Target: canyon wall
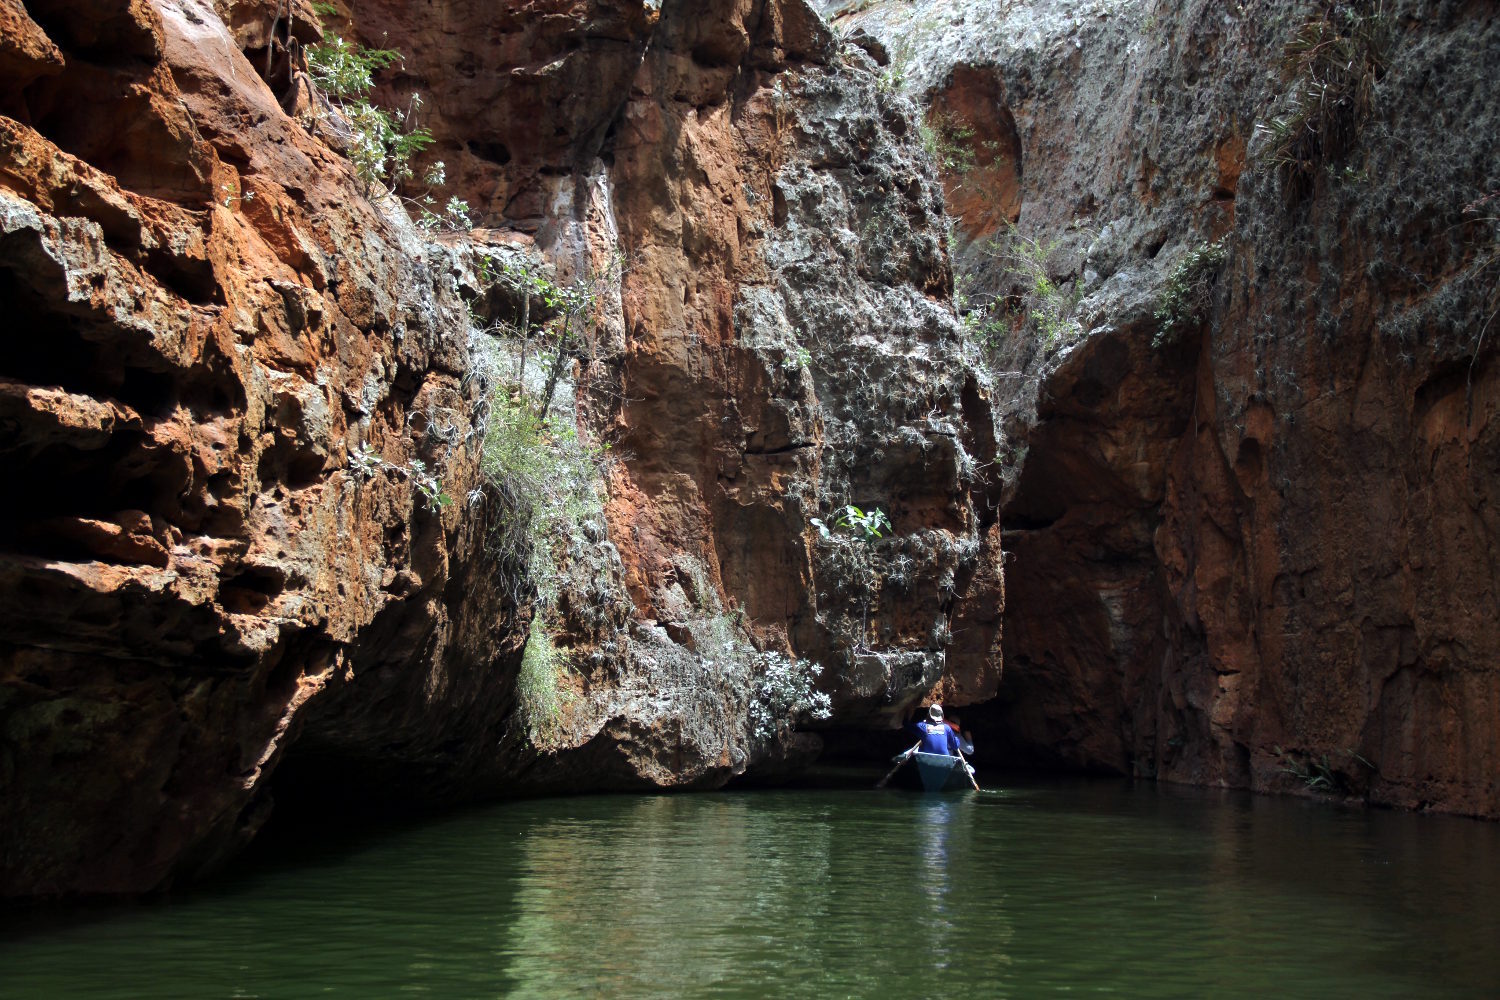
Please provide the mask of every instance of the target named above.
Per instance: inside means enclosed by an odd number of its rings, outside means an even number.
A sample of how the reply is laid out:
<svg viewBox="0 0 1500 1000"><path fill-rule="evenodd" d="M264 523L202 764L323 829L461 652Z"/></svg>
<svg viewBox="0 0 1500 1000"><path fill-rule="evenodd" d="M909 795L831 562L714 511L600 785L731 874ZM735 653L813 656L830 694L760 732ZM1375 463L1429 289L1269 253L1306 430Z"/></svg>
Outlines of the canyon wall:
<svg viewBox="0 0 1500 1000"><path fill-rule="evenodd" d="M973 325L984 326L1004 412L1005 681L985 725L1009 757L1182 782L1361 798L1374 803L1500 817L1500 635L1493 618L1497 585L1495 321L1500 304L1500 167L1487 140L1500 116L1500 32L1487 5L1102 2L823 3L836 30L881 52L890 83L923 101L962 234L957 268L971 280Z"/></svg>
<svg viewBox="0 0 1500 1000"><path fill-rule="evenodd" d="M214 869L255 834L281 788L397 803L597 789L704 787L801 766L819 752L818 728L885 730L930 696L955 704L1003 757L1134 775L1500 817L1500 706L1493 551L1500 171L1488 147L1500 100L1484 73L1500 56L1500 32L1479 3L1320 5L974 0L829 1L781 0L544 0L345 3L319 13L300 0L0 0L0 285L11 319L0 357L0 442L17 476L0 519L0 893L28 896L151 890ZM349 125L310 78L306 49L333 34L402 52L376 78L376 102L413 112L433 140L393 196L353 170ZM436 161L469 218L424 231L409 216ZM517 274L590 290L571 343L552 367L561 307ZM537 522L535 506L556 491L540 455L575 455L565 519ZM849 504L890 517L879 538L838 515ZM531 420L549 370L564 376L547 423ZM497 460L497 432L531 434ZM523 315L550 333L518 336Z"/></svg>
<svg viewBox="0 0 1500 1000"><path fill-rule="evenodd" d="M868 54L837 39L802 0L446 2L421 7L378 0L323 14L266 0L0 1L0 283L11 318L0 360L0 442L17 476L0 530L0 893L26 896L150 890L212 870L256 833L281 774L305 791L398 802L598 788L706 786L808 760L818 743L765 679L803 658L819 664L834 723L886 727L932 690L977 701L995 692L1001 587L998 524L979 498L995 446L987 376L972 364L951 305L940 182L922 148L911 104L884 86ZM527 503L486 473L494 413L527 405L487 377L482 358L517 349L505 326L534 294L496 277L503 263L596 290L544 443L578 439L598 476L569 532L500 546ZM347 127L307 76L306 49L336 24L345 35L404 53L379 79L377 100L401 108L418 89L434 142L418 166L444 160L448 196L467 198L473 228L437 235L413 227L405 206L351 169ZM534 615L560 663L542 726L517 692ZM835 522L849 502L890 515L888 537L865 541Z"/></svg>
<svg viewBox="0 0 1500 1000"><path fill-rule="evenodd" d="M0 278L9 315L3 361L4 448L19 483L5 500L0 705L0 885L19 894L142 890L215 863L244 843L266 815L268 779L312 704L352 687L409 697L412 713L446 720L429 734L501 714L512 697L493 666L516 648L503 600L472 567L482 526L456 509L426 503L418 487L423 467L439 470L449 491L464 492L477 479L473 456L447 449L424 427L472 423L465 313L446 257L364 196L346 161L287 117L207 3L8 4L0 172ZM359 475L348 460L359 449L379 457ZM470 598L461 609L451 598L461 584Z"/></svg>

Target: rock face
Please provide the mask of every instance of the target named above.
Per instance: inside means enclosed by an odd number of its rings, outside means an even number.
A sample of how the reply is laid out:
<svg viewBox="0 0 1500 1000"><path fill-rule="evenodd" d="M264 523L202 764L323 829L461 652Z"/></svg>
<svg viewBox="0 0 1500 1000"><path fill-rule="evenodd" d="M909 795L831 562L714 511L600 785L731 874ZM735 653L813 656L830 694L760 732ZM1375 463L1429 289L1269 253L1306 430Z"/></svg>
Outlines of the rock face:
<svg viewBox="0 0 1500 1000"><path fill-rule="evenodd" d="M441 800L542 790L712 784L816 752L816 742L757 729L768 665L803 656L821 663L837 722L882 726L936 686L962 700L990 697L998 680L999 531L975 492L995 449L985 378L968 363L951 304L939 182L921 148L909 104L888 90L864 51L840 43L801 0L480 4L358 4L349 27L372 42L389 35L407 56L380 84L389 96L420 88L440 155L484 230L425 240L393 199L370 197L344 158L304 127L318 109L299 51L320 35L311 9L247 0L92 0L88 5L2 0L0 21L0 286L11 329L0 357L0 446L22 475L0 521L0 892L18 895L142 891L208 870L249 839L265 817L278 768L315 787ZM549 626L570 663L563 717L543 746L517 711L517 679L535 594L515 566L495 559L491 531L512 512L480 476L487 398L465 300L485 293L479 253L540 258L562 278L610 275L569 382L580 436L612 448L603 518L570 537L541 539L565 573ZM843 503L886 510L896 528L871 545L831 523ZM948 645L972 655L949 670Z"/></svg>
<svg viewBox="0 0 1500 1000"><path fill-rule="evenodd" d="M986 387L968 362L950 305L940 191L904 101L880 87L877 70L861 50L840 44L804 3L724 3L597 7L550 35L545 4L496 23L501 39L410 24L408 63L426 68L411 84L438 97L431 157L459 163L458 186L486 223L524 228L564 275L597 274L620 261L623 273L579 365L591 388L581 396L581 429L614 450L605 514L611 557L586 573L629 612L628 621L602 625L563 614L558 635L578 669L559 740L581 752L541 758L517 779L526 788L720 783L772 751L744 731L759 650L819 662L839 721L884 726L938 684L973 700L994 693L999 658L984 656L945 672L954 621L973 621L964 642L988 652L996 640L1001 596L997 546L970 497L993 447ZM887 512L896 535L873 546L813 525L847 502ZM468 69L525 50L527 62L507 65L514 84L487 89ZM515 123L539 119L567 123L541 142ZM438 9L433 24L466 23L469 4ZM506 129L502 152L475 140L497 129ZM403 13L394 5L371 16L378 27Z"/></svg>
<svg viewBox="0 0 1500 1000"><path fill-rule="evenodd" d="M506 652L505 609L468 575L478 529L453 508L431 509L420 499L416 461L438 470L450 492L474 482L474 456L445 450L423 427L471 422L465 313L443 259L431 257L410 225L364 199L346 162L292 122L242 56L208 3L5 6L6 16L21 25L0 95L0 283L10 316L0 373L5 453L22 478L4 502L0 781L6 806L0 836L0 884L11 893L142 890L214 863L251 836L263 817L268 777L299 728L305 707L351 684L412 696L426 717L457 710L496 716L512 697L505 685L466 682ZM467 582L473 603L458 613L447 589ZM348 463L359 449L378 456L361 476Z"/></svg>
<svg viewBox="0 0 1500 1000"><path fill-rule="evenodd" d="M1500 817L1500 638L1491 613L1500 572L1494 548L1497 426L1494 336L1500 274L1494 193L1500 189L1500 165L1476 137L1492 132L1500 104L1489 70L1500 56L1500 31L1484 8L1460 3L1367 5L937 1L824 5L836 28L889 52L892 80L983 138L970 168L947 171L970 243L959 258L980 289L1038 305L1022 266L984 252L998 214L1050 252L1044 268L1059 289L1077 279L1082 300L1063 303L1072 329L1049 345L1032 324L1004 327L993 366L1014 373L1004 402L1011 473L1004 499L1006 677L989 722L1014 754L1081 767L1193 783L1361 796L1371 802ZM1288 100L1314 78L1332 82L1329 119L1300 114ZM1289 44L1300 34L1338 48L1342 64L1308 63Z"/></svg>
<svg viewBox="0 0 1500 1000"><path fill-rule="evenodd" d="M0 892L18 895L143 891L209 870L252 836L271 806L273 783L403 801L610 788L703 787L800 765L819 748L795 702L816 662L834 727L881 729L928 696L962 705L1015 755L1166 780L1362 796L1368 801L1500 817L1500 712L1493 535L1500 171L1484 143L1500 111L1483 71L1500 55L1500 31L1477 5L1154 4L1093 0L825 3L832 30L804 0L366 1L321 16L299 0L0 0L0 292L12 320L0 360L0 444L21 474L0 518ZM305 66L326 15L348 36L402 49L375 92L391 108L421 92L431 148L479 228L433 238L355 176ZM538 298L494 271L505 262L593 289L550 428L526 446L587 455L589 501L540 536L515 540L529 502L493 474L495 416L535 404L490 376L525 348L499 331ZM960 217L952 245L970 315L955 316L945 204ZM844 505L889 515L887 537L865 537ZM1290 103L1314 79L1333 87L1317 113ZM1337 67L1297 53L1339 51Z"/></svg>

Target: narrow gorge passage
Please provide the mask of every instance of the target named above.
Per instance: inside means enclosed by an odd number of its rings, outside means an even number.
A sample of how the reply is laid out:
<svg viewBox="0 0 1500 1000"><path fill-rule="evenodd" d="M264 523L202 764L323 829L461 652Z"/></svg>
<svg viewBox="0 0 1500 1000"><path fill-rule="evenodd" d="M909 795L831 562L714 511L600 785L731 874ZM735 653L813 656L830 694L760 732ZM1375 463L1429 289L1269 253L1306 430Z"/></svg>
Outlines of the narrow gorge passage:
<svg viewBox="0 0 1500 1000"><path fill-rule="evenodd" d="M505 966L456 962L431 983L454 995L552 984L562 919L527 887L602 859L568 891L629 895L640 908L592 926L579 995L669 993L642 970L685 943L656 937L652 892L690 896L731 932L697 941L688 994L748 993L746 968L798 995L871 995L900 970L871 958L884 885L925 916L913 969L959 968L980 995L1094 988L1256 994L1281 969L1308 994L1440 983L1457 996L1494 971L1472 952L1495 913L1461 886L1484 885L1500 803L1500 564L1497 517L1500 306L1500 20L1469 0L503 0L0 0L0 448L15 474L0 517L0 898L60 918L6 950L41 996L119 976L101 957L70 987L44 967L156 928L175 937L195 905L225 921L238 897L271 914L290 859L334 880L367 824L377 852L466 828L517 848L498 868L463 837L438 849L505 883L515 900L454 911L507 937ZM973 737L980 791L928 801L871 787L935 705ZM1191 970L1087 957L1064 940L1091 900L1104 912L1092 940L1138 925L1164 956L1180 935ZM182 967L179 993L312 983L304 958L234 983ZM1292 940L1327 935L1340 914L1359 927L1349 950L1293 959ZM428 959L397 945L361 986L381 995ZM192 901L94 921L81 906L187 892ZM728 909L677 880L717 852ZM768 932L799 900L845 929ZM1143 909L1169 882L1158 839L1188 858L1170 908ZM637 829L643 856L644 883L606 834ZM1398 888L1387 906L1352 858L1390 869ZM1221 962L1196 935L1205 926L1246 945ZM614 933L640 944L612 967L599 954ZM370 890L429 907L417 882ZM549 828L568 846L541 858L533 834ZM1412 887L1429 878L1453 891L1431 905ZM782 868L806 823L810 857ZM1425 866L1452 842L1472 856ZM1277 830L1305 825L1306 853Z"/></svg>
<svg viewBox="0 0 1500 1000"><path fill-rule="evenodd" d="M1006 585L999 697L978 712L1015 760L1158 780L1283 792L1496 818L1500 805L1496 661L1491 336L1500 300L1494 216L1500 164L1482 137L1497 111L1492 67L1500 40L1492 17L1466 3L1155 4L1151 3L828 3L820 5L840 33L875 57L888 84L924 106L924 141L938 161L954 226L955 301L995 380L997 494Z"/></svg>

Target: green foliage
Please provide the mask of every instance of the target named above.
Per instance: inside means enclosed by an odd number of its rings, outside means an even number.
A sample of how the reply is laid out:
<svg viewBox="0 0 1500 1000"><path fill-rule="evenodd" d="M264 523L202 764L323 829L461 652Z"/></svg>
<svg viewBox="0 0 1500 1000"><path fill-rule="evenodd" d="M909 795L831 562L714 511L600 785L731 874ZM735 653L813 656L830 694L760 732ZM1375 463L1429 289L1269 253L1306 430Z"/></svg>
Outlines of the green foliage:
<svg viewBox="0 0 1500 1000"><path fill-rule="evenodd" d="M979 297L972 291L975 279L973 275L960 273L955 275L954 288L954 305L964 333L967 338L995 351L1001 346L1004 336L1013 326L1004 310L998 307L998 300L993 296Z"/></svg>
<svg viewBox="0 0 1500 1000"><path fill-rule="evenodd" d="M603 517L603 472L605 449L587 447L570 424L554 428L525 405L501 395L489 405L481 455L481 469L488 486L499 499L499 513L492 538L495 549L517 578L527 581L535 591L539 603L547 608L555 601L562 576L556 546L566 546L571 539L583 537L585 523Z"/></svg>
<svg viewBox="0 0 1500 1000"><path fill-rule="evenodd" d="M526 397L525 377L533 330L538 328L532 322L532 301L538 301L544 313L551 314L554 332L550 347L552 354L545 385L538 404L537 415L544 418L548 412L564 367L571 356L570 349L574 335L580 331L597 301L594 284L581 280L565 286L554 283L535 263L506 263L496 273L492 260L481 257L481 283L488 287L497 283L503 284L520 303L520 317L514 325L502 324L492 328L491 332L511 332L518 337L520 345L519 358L513 384L519 398ZM613 268L605 280L619 275Z"/></svg>
<svg viewBox="0 0 1500 1000"><path fill-rule="evenodd" d="M891 66L883 71L878 77L876 83L877 92L883 95L890 95L898 92L905 82L905 70L897 66Z"/></svg>
<svg viewBox="0 0 1500 1000"><path fill-rule="evenodd" d="M445 165L442 161L436 161L428 167L421 180L425 190L418 197L402 199L416 212L416 224L424 230L450 232L465 231L473 228L472 209L466 201L451 195L446 203L439 205L433 190L446 184Z"/></svg>
<svg viewBox="0 0 1500 1000"><path fill-rule="evenodd" d="M237 191L235 186L226 183L221 185L219 189L223 192L220 202L226 208L231 208L238 203L246 203L254 200L255 194L254 190Z"/></svg>
<svg viewBox="0 0 1500 1000"><path fill-rule="evenodd" d="M408 479L425 507L430 511L435 512L452 503L452 498L445 493L441 479L434 473L428 470L425 462L417 458L410 459L404 467L387 461L372 449L367 441L349 456L349 467L358 482L366 481L381 473L390 474Z"/></svg>
<svg viewBox="0 0 1500 1000"><path fill-rule="evenodd" d="M581 282L565 287L552 286L553 300L561 315L552 361L549 367L547 380L537 411L544 419L550 408L558 382L565 366L571 355L570 350L572 337L584 323L586 315L592 311L596 300L593 290L586 283Z"/></svg>
<svg viewBox="0 0 1500 1000"><path fill-rule="evenodd" d="M830 540L835 537L833 529L838 529L853 539L868 543L881 538L892 529L891 521L881 508L874 508L867 512L857 506L850 504L837 509L832 528L821 518L810 518L810 523L819 530L821 539Z"/></svg>
<svg viewBox="0 0 1500 1000"><path fill-rule="evenodd" d="M370 49L352 43L332 32L325 32L325 41L307 47L308 64L315 82L332 101L343 101L363 98L374 86L373 74L399 62L402 55L395 49Z"/></svg>
<svg viewBox="0 0 1500 1000"><path fill-rule="evenodd" d="M574 690L561 682L569 663L555 647L548 625L554 625L563 590L576 595L568 614L568 628L609 627L611 610L594 606L574 590L601 561L608 448L595 446L579 435L576 409L568 405L555 417L550 404L570 351L570 338L581 329L596 299L596 282L557 283L533 260L502 261L483 255L478 261L479 283L486 294L497 292L518 311L517 317L485 323L471 302L471 369L467 377L482 401L479 410L481 486L469 494L470 506L487 505L492 509L488 545L516 604L532 604L533 620L518 681L520 708L532 744L544 749L565 743L563 720ZM537 394L538 367L545 370L546 388ZM538 341L551 352L534 350Z"/></svg>
<svg viewBox="0 0 1500 1000"><path fill-rule="evenodd" d="M834 510L831 524L820 518L811 518L809 523L818 530L820 541L828 543L825 553L829 559L828 567L835 575L852 583L860 605L860 619L855 640L858 647L864 648L868 640L870 609L878 594L880 577L875 570L873 543L892 531L892 524L883 510L875 507L867 511L853 504L847 504Z"/></svg>
<svg viewBox="0 0 1500 1000"><path fill-rule="evenodd" d="M444 492L441 480L434 474L428 471L424 462L415 458L408 461L407 474L426 507L433 512L452 503L452 499Z"/></svg>
<svg viewBox="0 0 1500 1000"><path fill-rule="evenodd" d="M578 566L578 552L594 551L603 536L605 481L610 447L593 445L580 435L575 407L568 406L554 419L550 404L570 354L570 337L584 326L584 316L592 309L599 283L617 278L619 261L604 277L563 286L547 277L538 261L504 263L486 256L479 261L480 284L487 292L499 286L520 313L516 321L495 321L485 326L476 316L471 336L471 369L468 376L480 396L479 420L481 488L470 493L470 505L491 502L496 513L491 522L490 545L519 604L534 597L541 614L555 605L566 574ZM536 339L551 347L551 357L535 351L529 368L526 361ZM547 386L539 394L526 388L545 376ZM545 319L533 326L533 314Z"/></svg>
<svg viewBox="0 0 1500 1000"><path fill-rule="evenodd" d="M1282 74L1294 85L1281 113L1259 122L1255 128L1269 139L1269 157L1275 165L1289 200L1310 195L1319 170L1336 162L1353 148L1363 123L1373 114L1376 104L1376 84L1385 70L1393 37L1392 22L1385 10L1384 0L1355 0L1351 2L1326 2L1320 10L1303 23L1283 51Z"/></svg>
<svg viewBox="0 0 1500 1000"><path fill-rule="evenodd" d="M1079 325L1073 315L1083 295L1082 283L1076 280L1060 286L1051 275L1053 259L1063 239L1058 238L1046 243L1023 234L1012 224L1008 224L1008 231L990 242L987 252L1001 260L1012 275L1019 279L1024 289L1018 300L1009 304L1034 326L1039 340L1049 347L1079 330ZM982 317L979 322L993 322Z"/></svg>
<svg viewBox="0 0 1500 1000"><path fill-rule="evenodd" d="M926 121L919 123L918 127L924 150L939 166L942 170L952 174L964 174L974 168L976 161L974 142L975 130L972 125L951 114L930 113Z"/></svg>
<svg viewBox="0 0 1500 1000"><path fill-rule="evenodd" d="M1332 762L1329 754L1323 754L1315 758L1310 755L1299 754L1276 746L1271 751L1282 762L1279 771L1296 779L1308 790L1326 794L1348 794L1353 791L1355 782L1345 768L1338 767ZM1374 771L1373 764L1353 750L1347 748L1337 752L1346 759L1350 769L1356 762L1369 770Z"/></svg>
<svg viewBox="0 0 1500 1000"><path fill-rule="evenodd" d="M540 299L545 308L551 310L562 309L577 312L593 300L588 288L581 282L572 286L562 286L555 283L537 266L529 263L507 263L502 266L501 273L514 292ZM494 277L488 269L490 265L486 257L486 271L482 277L487 280Z"/></svg>
<svg viewBox="0 0 1500 1000"><path fill-rule="evenodd" d="M782 361L782 369L787 372L794 372L806 369L811 365L812 358L810 353L806 348L798 346L795 350L788 351Z"/></svg>
<svg viewBox="0 0 1500 1000"><path fill-rule="evenodd" d="M1211 243L1202 243L1190 250L1176 263L1157 304L1154 315L1159 325L1152 341L1153 347L1159 348L1172 341L1188 328L1203 322L1208 304L1209 291L1228 257L1227 241L1222 239Z"/></svg>
<svg viewBox="0 0 1500 1000"><path fill-rule="evenodd" d="M387 468L392 467L372 448L368 442L362 442L357 450L351 453L349 457L350 470L358 481L365 481Z"/></svg>
<svg viewBox="0 0 1500 1000"><path fill-rule="evenodd" d="M517 693L522 717L532 744L542 748L560 742L564 711L568 702L572 700L572 692L564 689L561 683L563 671L569 666L566 655L557 650L546 628L540 613L532 619L517 678Z"/></svg>
<svg viewBox="0 0 1500 1000"><path fill-rule="evenodd" d="M325 27L324 42L307 46L308 67L315 87L335 114L322 117L321 123L340 139L367 194L377 190L392 195L414 178L413 160L435 141L429 131L416 125L423 99L413 92L406 109L399 112L382 108L368 99L377 73L403 61L401 53L393 49L370 49L351 42ZM458 231L473 228L472 210L466 201L453 195L441 204L433 191L446 183L444 164L440 161L431 164L420 179L420 194L401 198L414 213L417 225L427 231ZM314 4L315 11L322 17L338 16L336 8L328 4Z"/></svg>
<svg viewBox="0 0 1500 1000"><path fill-rule="evenodd" d="M325 30L323 42L307 46L308 67L314 84L337 115L325 123L345 144L348 156L367 192L378 188L390 193L412 176L412 159L434 141L430 132L415 125L422 99L414 93L405 112L393 112L375 105L368 98L376 73L400 62L402 54L392 49L371 49L352 43L333 31Z"/></svg>

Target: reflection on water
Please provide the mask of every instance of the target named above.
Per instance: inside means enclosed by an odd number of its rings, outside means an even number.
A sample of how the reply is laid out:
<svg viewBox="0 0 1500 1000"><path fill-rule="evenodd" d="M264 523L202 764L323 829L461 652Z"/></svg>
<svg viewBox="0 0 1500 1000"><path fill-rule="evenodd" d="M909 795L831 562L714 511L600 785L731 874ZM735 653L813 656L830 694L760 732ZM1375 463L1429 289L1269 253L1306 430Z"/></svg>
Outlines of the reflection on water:
<svg viewBox="0 0 1500 1000"><path fill-rule="evenodd" d="M44 927L10 921L0 942L0 997L114 997L489 996L898 997L940 991L973 998L1109 992L1124 996L1492 996L1500 975L1500 824L1350 811L1303 802L1186 792L1124 783L1054 783L940 796L848 790L572 799L515 803L358 839L306 836L232 880L158 904L79 914Z"/></svg>
<svg viewBox="0 0 1500 1000"><path fill-rule="evenodd" d="M881 796L892 809L868 813L864 830L850 823L850 807L866 796L803 794L756 794L607 800L603 816L555 818L537 825L523 841L514 907L519 914L506 954L506 980L522 993L557 989L560 969L568 969L568 987L584 995L659 995L664 991L710 996L760 996L768 983L787 996L877 995L882 984L908 978L916 953L938 968L955 949L961 917L947 898L953 879L946 847L961 801Z"/></svg>

